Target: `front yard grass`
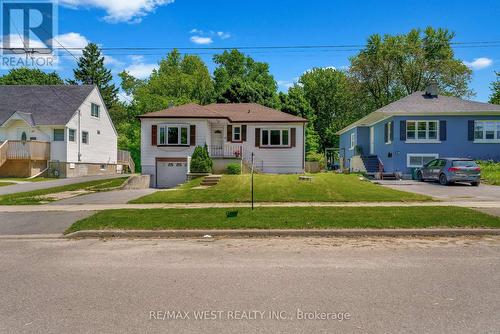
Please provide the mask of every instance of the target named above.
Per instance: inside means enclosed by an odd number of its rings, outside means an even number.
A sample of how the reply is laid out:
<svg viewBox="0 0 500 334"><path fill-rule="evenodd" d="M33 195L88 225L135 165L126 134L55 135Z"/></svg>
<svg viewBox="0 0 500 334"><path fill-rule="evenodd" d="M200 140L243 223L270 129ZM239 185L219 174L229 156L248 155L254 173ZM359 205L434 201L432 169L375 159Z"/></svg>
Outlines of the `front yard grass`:
<svg viewBox="0 0 500 334"><path fill-rule="evenodd" d="M500 163L488 162L480 162L481 172L481 177L485 183L495 185L500 185Z"/></svg>
<svg viewBox="0 0 500 334"><path fill-rule="evenodd" d="M248 208L229 209L225 208L191 209L145 209L139 210L131 209L109 210L103 211L75 223L64 233L69 233L81 230L121 229L153 230L170 229L314 229L337 228L419 228L442 227L479 227L500 228L500 218L469 209L457 207L288 207L260 207L253 211ZM227 211L238 211L237 217L227 218Z"/></svg>
<svg viewBox="0 0 500 334"><path fill-rule="evenodd" d="M53 201L45 195L54 194L69 191L83 190L94 191L104 191L111 188L115 188L121 185L128 178L126 177L119 178L96 180L87 182L68 185L49 188L26 192L14 193L15 194L0 195L0 205L30 205L41 204Z"/></svg>
<svg viewBox="0 0 500 334"><path fill-rule="evenodd" d="M52 180L55 180L55 178L40 177L32 178L12 178L9 177L5 178L0 178L0 182L9 181L7 182L13 181L32 182L40 182Z"/></svg>
<svg viewBox="0 0 500 334"><path fill-rule="evenodd" d="M0 187L3 186L13 185L17 183L12 182L8 182L0 181Z"/></svg>
<svg viewBox="0 0 500 334"><path fill-rule="evenodd" d="M256 202L342 202L367 201L371 202L394 201L426 201L432 199L427 196L390 189L367 181L361 181L359 175L346 175L330 173L321 173L319 174L311 174L312 181L299 181L298 175L280 175L260 174L254 175L254 183L255 189L254 194ZM244 174L242 175L224 175L218 185L204 189L192 189L200 184L201 179L195 179L181 186L177 190L167 191L160 191L132 201L129 203L179 203L212 202L249 202L251 198L250 175Z"/></svg>

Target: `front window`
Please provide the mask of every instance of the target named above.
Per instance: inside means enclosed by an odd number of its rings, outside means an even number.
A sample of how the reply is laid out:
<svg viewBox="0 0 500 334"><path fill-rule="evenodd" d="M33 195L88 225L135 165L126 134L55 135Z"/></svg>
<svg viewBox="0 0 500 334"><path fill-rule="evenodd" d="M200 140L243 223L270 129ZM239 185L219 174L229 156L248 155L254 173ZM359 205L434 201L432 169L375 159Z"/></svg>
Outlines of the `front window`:
<svg viewBox="0 0 500 334"><path fill-rule="evenodd" d="M87 131L82 131L82 143L84 144L88 144L89 142L89 135Z"/></svg>
<svg viewBox="0 0 500 334"><path fill-rule="evenodd" d="M64 141L64 129L54 129L53 132L53 140L56 141Z"/></svg>
<svg viewBox="0 0 500 334"><path fill-rule="evenodd" d="M261 135L261 146L289 147L289 129L263 129Z"/></svg>
<svg viewBox="0 0 500 334"><path fill-rule="evenodd" d="M92 103L91 106L91 116L94 117L99 118L100 112L100 106L96 104Z"/></svg>
<svg viewBox="0 0 500 334"><path fill-rule="evenodd" d="M500 141L500 121L475 121L474 128L474 140L480 142L495 142Z"/></svg>
<svg viewBox="0 0 500 334"><path fill-rule="evenodd" d="M355 133L351 133L350 138L350 148L351 150L354 149L355 143Z"/></svg>
<svg viewBox="0 0 500 334"><path fill-rule="evenodd" d="M189 125L163 125L159 126L158 130L159 144L162 145L188 145L189 129Z"/></svg>
<svg viewBox="0 0 500 334"><path fill-rule="evenodd" d="M232 136L232 141L241 141L241 126L235 126L233 127Z"/></svg>
<svg viewBox="0 0 500 334"><path fill-rule="evenodd" d="M406 132L406 136L407 140L412 141L434 141L439 139L438 131L438 121L407 121Z"/></svg>
<svg viewBox="0 0 500 334"><path fill-rule="evenodd" d="M407 157L407 167L421 167L438 158L438 154L408 154Z"/></svg>

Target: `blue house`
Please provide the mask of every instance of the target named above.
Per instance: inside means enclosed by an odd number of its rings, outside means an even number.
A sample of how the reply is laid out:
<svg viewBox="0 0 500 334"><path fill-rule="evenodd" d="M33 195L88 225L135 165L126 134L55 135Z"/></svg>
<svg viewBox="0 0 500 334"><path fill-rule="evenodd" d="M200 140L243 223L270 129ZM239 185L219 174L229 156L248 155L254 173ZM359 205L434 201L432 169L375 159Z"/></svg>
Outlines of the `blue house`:
<svg viewBox="0 0 500 334"><path fill-rule="evenodd" d="M500 161L500 105L470 101L448 96L437 95L437 87L431 84L424 92L417 92L381 108L336 133L340 136L340 154L341 168L375 174L381 172L399 177L410 177L413 169L439 157L465 157L475 159Z"/></svg>

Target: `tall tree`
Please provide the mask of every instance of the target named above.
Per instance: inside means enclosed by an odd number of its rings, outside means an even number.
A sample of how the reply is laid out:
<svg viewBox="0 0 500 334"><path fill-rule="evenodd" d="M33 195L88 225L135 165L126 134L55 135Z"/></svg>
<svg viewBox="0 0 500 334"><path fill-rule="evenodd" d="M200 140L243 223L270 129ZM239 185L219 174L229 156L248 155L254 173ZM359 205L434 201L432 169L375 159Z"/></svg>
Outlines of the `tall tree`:
<svg viewBox="0 0 500 334"><path fill-rule="evenodd" d="M16 68L14 69L10 69L8 73L0 77L0 84L5 85L61 85L65 83L63 81L56 72L46 73L38 69L22 68Z"/></svg>
<svg viewBox="0 0 500 334"><path fill-rule="evenodd" d="M436 29L429 27L423 31L415 28L406 34L393 36L389 35L382 37L377 34L369 37L366 47L357 55L351 58L350 74L362 83L365 89L371 96L376 106L381 107L402 97L425 88L431 82L437 82L440 94L451 95L459 97L467 97L474 94L468 87L473 72L459 60L455 58L451 44L454 34L445 29Z"/></svg>
<svg viewBox="0 0 500 334"><path fill-rule="evenodd" d="M269 66L267 63L257 62L250 57L245 55L237 50L233 49L214 56L213 61L218 65L214 72L215 90L217 102L226 103L232 103L253 102L262 104L271 107L277 107L279 103L277 91L277 84L274 78L269 71Z"/></svg>
<svg viewBox="0 0 500 334"><path fill-rule="evenodd" d="M95 85L99 88L100 92L107 107L109 110L117 101L118 88L112 83L113 78L110 70L104 66L104 56L102 56L99 48L95 43L90 43L84 48L82 56L78 59L77 67L74 71L74 81L73 83Z"/></svg>
<svg viewBox="0 0 500 334"><path fill-rule="evenodd" d="M491 93L489 102L495 104L500 104L500 72L495 72L496 76L496 81L491 84L491 87L492 93Z"/></svg>
<svg viewBox="0 0 500 334"><path fill-rule="evenodd" d="M314 115L313 121L315 130L319 136L321 149L332 147L336 147L338 143L338 136L334 133L356 120L364 116L371 111L370 107L367 103L365 95L358 87L356 81L349 77L342 71L330 68L315 68L302 75L299 79L299 83L302 87L304 96L313 111Z"/></svg>

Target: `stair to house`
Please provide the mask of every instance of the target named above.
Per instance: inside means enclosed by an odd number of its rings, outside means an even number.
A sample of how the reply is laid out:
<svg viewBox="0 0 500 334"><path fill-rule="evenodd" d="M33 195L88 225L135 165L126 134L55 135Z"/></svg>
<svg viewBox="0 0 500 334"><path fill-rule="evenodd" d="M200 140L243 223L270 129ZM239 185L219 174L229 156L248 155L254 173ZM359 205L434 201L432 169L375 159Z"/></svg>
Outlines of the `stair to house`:
<svg viewBox="0 0 500 334"><path fill-rule="evenodd" d="M384 180L397 180L399 179L396 175L395 173L382 173L382 177L380 177Z"/></svg>
<svg viewBox="0 0 500 334"><path fill-rule="evenodd" d="M369 155L365 156L361 156L361 158L368 174L381 172L380 171L380 163L377 155Z"/></svg>
<svg viewBox="0 0 500 334"><path fill-rule="evenodd" d="M223 175L211 175L204 177L204 178L200 184L202 186L213 186L218 184L222 176Z"/></svg>

